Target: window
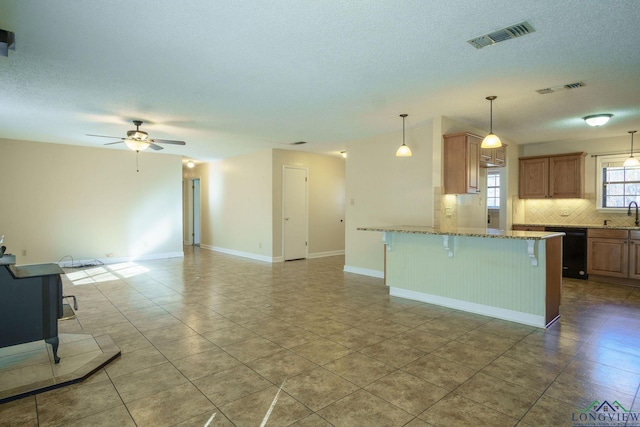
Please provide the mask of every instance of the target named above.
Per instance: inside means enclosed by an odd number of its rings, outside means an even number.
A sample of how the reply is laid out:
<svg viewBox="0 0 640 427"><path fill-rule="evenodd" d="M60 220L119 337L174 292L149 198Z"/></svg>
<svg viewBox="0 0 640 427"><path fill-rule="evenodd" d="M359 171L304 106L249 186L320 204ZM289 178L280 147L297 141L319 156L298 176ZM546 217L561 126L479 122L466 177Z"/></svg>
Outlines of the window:
<svg viewBox="0 0 640 427"><path fill-rule="evenodd" d="M598 204L598 208L612 211L618 209L626 209L631 202L635 202L640 204L640 167L624 167L623 162L629 156L606 156L598 159L598 189L597 194Z"/></svg>
<svg viewBox="0 0 640 427"><path fill-rule="evenodd" d="M487 207L490 209L500 209L500 171L489 171L487 174Z"/></svg>

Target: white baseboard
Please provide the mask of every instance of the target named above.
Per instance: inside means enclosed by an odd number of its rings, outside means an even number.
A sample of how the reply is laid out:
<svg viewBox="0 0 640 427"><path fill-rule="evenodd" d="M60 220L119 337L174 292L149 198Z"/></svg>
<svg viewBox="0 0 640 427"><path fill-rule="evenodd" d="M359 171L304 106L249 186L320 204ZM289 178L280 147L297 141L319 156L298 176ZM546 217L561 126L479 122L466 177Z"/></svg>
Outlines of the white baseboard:
<svg viewBox="0 0 640 427"><path fill-rule="evenodd" d="M277 262L277 258L262 255L240 251L220 247L200 244L201 248L231 255L238 256L242 257L270 263Z"/></svg>
<svg viewBox="0 0 640 427"><path fill-rule="evenodd" d="M339 250L335 251L330 251L313 253L309 253L308 256L309 259L316 258L345 255L345 251L343 250Z"/></svg>
<svg viewBox="0 0 640 427"><path fill-rule="evenodd" d="M111 257L95 259L88 259L63 261L59 263L59 266L68 268L81 265L93 265L97 261L105 265L129 262L153 260L173 258L184 257L184 252L172 252L168 253L148 254L138 256L120 257Z"/></svg>
<svg viewBox="0 0 640 427"><path fill-rule="evenodd" d="M200 247L204 249L223 253L242 257L266 262L273 263L284 262L284 256L272 257L246 252L229 249L220 247L201 244ZM339 251L333 251L314 253L307 256L308 259L332 256L344 255L344 250Z"/></svg>
<svg viewBox="0 0 640 427"><path fill-rule="evenodd" d="M390 287L389 295L398 297L437 305L473 313L515 322L532 326L544 328L546 327L544 316L540 316L491 306L464 301L408 290L398 288Z"/></svg>
<svg viewBox="0 0 640 427"><path fill-rule="evenodd" d="M350 266L345 265L343 271L346 272L358 274L377 278L384 278L384 271L373 270Z"/></svg>

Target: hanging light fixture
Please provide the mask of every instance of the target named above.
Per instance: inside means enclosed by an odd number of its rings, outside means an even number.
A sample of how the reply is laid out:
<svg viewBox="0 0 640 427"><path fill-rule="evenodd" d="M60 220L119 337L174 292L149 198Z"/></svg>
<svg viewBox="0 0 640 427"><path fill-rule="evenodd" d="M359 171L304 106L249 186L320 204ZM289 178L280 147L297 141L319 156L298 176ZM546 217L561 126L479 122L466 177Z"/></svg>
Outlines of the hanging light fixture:
<svg viewBox="0 0 640 427"><path fill-rule="evenodd" d="M402 117L403 121L403 142L401 146L397 149L396 153L396 157L411 157L412 153L410 149L405 143L405 118L409 115L407 114L401 114L400 117Z"/></svg>
<svg viewBox="0 0 640 427"><path fill-rule="evenodd" d="M631 134L631 146L630 157L624 161L623 165L625 167L631 167L640 166L640 161L633 156L633 134L637 132L635 131L636 130L627 132Z"/></svg>
<svg viewBox="0 0 640 427"><path fill-rule="evenodd" d="M492 105L493 101L498 97L496 96L489 96L485 98L490 101L490 132L483 140L481 144L481 148L494 148L501 147L502 145L501 141L498 136L493 133L492 128Z"/></svg>
<svg viewBox="0 0 640 427"><path fill-rule="evenodd" d="M149 147L150 143L146 141L129 137L125 139L124 140L124 141L128 148L129 148L137 152L142 151Z"/></svg>
<svg viewBox="0 0 640 427"><path fill-rule="evenodd" d="M597 114L595 115L591 115L583 117L583 119L588 125L596 127L606 124L613 115L611 114Z"/></svg>

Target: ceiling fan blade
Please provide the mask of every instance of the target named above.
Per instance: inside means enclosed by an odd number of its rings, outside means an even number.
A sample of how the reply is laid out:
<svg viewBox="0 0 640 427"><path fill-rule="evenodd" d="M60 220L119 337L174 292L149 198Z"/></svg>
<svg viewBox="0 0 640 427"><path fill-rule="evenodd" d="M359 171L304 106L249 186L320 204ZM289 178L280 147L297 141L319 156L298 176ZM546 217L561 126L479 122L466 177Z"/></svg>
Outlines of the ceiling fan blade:
<svg viewBox="0 0 640 427"><path fill-rule="evenodd" d="M100 137L114 139L121 139L123 140L124 138L112 136L99 135L91 134L85 134L88 136L96 137Z"/></svg>
<svg viewBox="0 0 640 427"><path fill-rule="evenodd" d="M103 144L104 145L111 145L121 143L123 143L123 141L114 141L116 142L112 142Z"/></svg>
<svg viewBox="0 0 640 427"><path fill-rule="evenodd" d="M181 145L186 145L186 142L182 141L172 140L154 139L153 138L153 142L156 143L168 144Z"/></svg>
<svg viewBox="0 0 640 427"><path fill-rule="evenodd" d="M157 150L161 150L164 148L160 146L153 143L152 142L149 146L149 148L150 148L157 151Z"/></svg>

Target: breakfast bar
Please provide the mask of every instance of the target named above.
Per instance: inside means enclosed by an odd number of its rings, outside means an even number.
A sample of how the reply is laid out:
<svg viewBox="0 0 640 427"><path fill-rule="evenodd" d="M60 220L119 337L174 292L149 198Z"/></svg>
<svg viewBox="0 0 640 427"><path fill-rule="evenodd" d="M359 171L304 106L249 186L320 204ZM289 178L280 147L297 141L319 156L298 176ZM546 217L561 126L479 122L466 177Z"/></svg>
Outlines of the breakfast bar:
<svg viewBox="0 0 640 427"><path fill-rule="evenodd" d="M494 229L472 229L468 228L446 229L424 226L386 226L382 227L362 227L357 230L382 233L382 239L386 249L385 261L386 283L390 290L390 295L429 303L543 328L548 327L560 317L559 311L562 279L562 237L565 233L534 231L506 231Z"/></svg>

